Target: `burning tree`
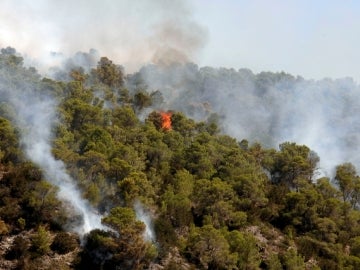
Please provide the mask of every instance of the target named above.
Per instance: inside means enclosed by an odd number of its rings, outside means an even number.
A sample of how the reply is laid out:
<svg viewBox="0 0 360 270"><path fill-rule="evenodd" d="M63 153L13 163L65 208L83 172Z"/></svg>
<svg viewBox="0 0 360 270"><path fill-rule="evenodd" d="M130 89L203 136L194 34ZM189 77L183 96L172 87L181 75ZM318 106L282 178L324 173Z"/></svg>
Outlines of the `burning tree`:
<svg viewBox="0 0 360 270"><path fill-rule="evenodd" d="M172 125L171 120L172 113L170 112L162 112L160 113L161 115L162 121L161 128L165 131L171 130L172 128L171 123Z"/></svg>
<svg viewBox="0 0 360 270"><path fill-rule="evenodd" d="M158 130L168 131L172 129L172 123L171 119L172 115L172 112L169 111L165 112L157 112L155 111L150 114L149 115L148 120L152 122Z"/></svg>

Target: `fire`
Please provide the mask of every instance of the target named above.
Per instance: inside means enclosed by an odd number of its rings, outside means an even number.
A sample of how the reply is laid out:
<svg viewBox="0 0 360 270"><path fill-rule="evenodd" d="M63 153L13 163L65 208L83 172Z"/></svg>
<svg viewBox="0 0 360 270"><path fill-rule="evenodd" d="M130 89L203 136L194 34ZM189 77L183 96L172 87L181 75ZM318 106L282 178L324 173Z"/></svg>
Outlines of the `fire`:
<svg viewBox="0 0 360 270"><path fill-rule="evenodd" d="M160 112L162 119L162 126L161 126L163 130L167 131L172 129L172 125L171 120L172 113L170 112Z"/></svg>

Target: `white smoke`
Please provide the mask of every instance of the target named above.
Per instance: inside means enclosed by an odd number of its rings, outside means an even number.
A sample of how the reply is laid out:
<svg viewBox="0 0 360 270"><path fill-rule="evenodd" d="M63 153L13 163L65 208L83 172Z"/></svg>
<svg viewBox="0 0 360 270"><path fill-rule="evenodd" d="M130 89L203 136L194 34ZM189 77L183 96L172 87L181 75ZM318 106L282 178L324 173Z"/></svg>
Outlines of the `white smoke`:
<svg viewBox="0 0 360 270"><path fill-rule="evenodd" d="M320 81L311 81L288 79L272 85L263 94L259 94L258 81L264 79L248 70L214 70L210 68L199 69L193 64L184 69L180 68L171 70L171 73L148 70L143 73L146 83L151 89L160 89L166 100L166 108L185 111L190 116L199 119L205 116L204 110L210 110L223 116L222 127L225 132L241 140L259 141L267 146L276 147L284 141L294 141L300 144L305 144L320 155L322 171L330 172L335 165L347 161L353 162L359 169L360 159L357 154L357 148L360 144L358 115L359 111L359 86L350 80ZM190 60L196 62L198 54L205 44L207 33L201 26L194 21L190 1L172 0L139 1L121 0L117 1L109 0L99 1L95 0L59 1L3 0L0 4L0 47L12 46L27 55L26 59L38 68L42 65L48 67L79 51L88 51L93 48L125 67L127 71L133 71L146 63L170 64L175 61L183 63ZM53 54L49 58L49 52L62 52Z"/></svg>
<svg viewBox="0 0 360 270"><path fill-rule="evenodd" d="M82 197L73 179L67 173L64 165L62 161L56 160L52 154L51 139L53 138L52 129L57 122L56 112L57 104L54 99L41 93L35 89L35 84L23 82L17 82L16 86L12 87L13 82L9 83L1 83L0 88L1 97L13 107L15 112L14 119L21 132L21 143L24 148L26 156L43 170L44 175L48 181L59 188L58 198L65 202L72 214L80 216L81 223L70 229L82 235L96 228L100 228L105 229L101 222L101 216L96 213Z"/></svg>
<svg viewBox="0 0 360 270"><path fill-rule="evenodd" d="M101 53L124 66L128 70L135 70L146 63L170 63L174 61L184 62L195 59L200 48L204 46L206 38L206 31L194 21L189 1L177 0L140 0L136 1L126 0L80 0L76 1L66 0L61 1L53 0L40 0L36 1L28 0L1 0L0 5L0 47L13 46L24 55L29 65L35 65L42 72L46 72L48 67L58 64L59 58L53 55L68 57L79 51L88 51L94 47Z"/></svg>
<svg viewBox="0 0 360 270"><path fill-rule="evenodd" d="M165 100L164 107L185 112L189 116L199 120L206 120L210 113L217 113L220 117L219 125L225 133L235 137L239 140L246 139L252 143L259 142L266 147L276 148L282 143L288 141L306 145L320 156L320 175L332 176L335 166L345 162L351 162L360 170L360 158L358 154L358 148L360 144L360 86L351 78L335 79L325 79L317 81L309 80L283 73L276 73L266 72L254 75L250 70L218 69L207 67L199 68L193 64L168 67L146 66L139 71L139 75L150 89L157 89L162 92Z"/></svg>
<svg viewBox="0 0 360 270"><path fill-rule="evenodd" d="M144 235L145 240L149 241L154 243L156 239L155 233L153 227L152 220L151 216L149 212L145 211L142 205L139 201L136 201L134 205L134 209L136 214L137 219L141 221L146 225Z"/></svg>

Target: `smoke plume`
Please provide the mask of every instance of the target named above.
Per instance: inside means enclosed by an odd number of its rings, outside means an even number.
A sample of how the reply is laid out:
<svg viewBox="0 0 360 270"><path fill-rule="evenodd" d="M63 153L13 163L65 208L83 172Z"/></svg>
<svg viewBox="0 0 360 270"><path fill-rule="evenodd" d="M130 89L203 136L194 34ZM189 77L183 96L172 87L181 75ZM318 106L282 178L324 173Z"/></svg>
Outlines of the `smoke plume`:
<svg viewBox="0 0 360 270"><path fill-rule="evenodd" d="M101 217L90 206L87 202L82 199L74 181L67 173L63 162L55 159L52 153L51 141L53 137L52 130L57 122L57 117L56 112L57 104L54 98L41 92L36 80L33 81L25 79L20 81L13 77L15 74L8 74L9 70L0 66L0 101L5 102L13 108L12 120L15 122L20 131L21 136L20 140L27 157L41 168L46 179L51 183L59 188L58 196L65 204L72 215L80 217L80 222L70 229L82 235L96 228L105 228L101 223Z"/></svg>
<svg viewBox="0 0 360 270"><path fill-rule="evenodd" d="M360 159L357 152L360 145L360 121L358 117L360 110L360 86L350 78L339 79L307 80L284 73L263 72L255 75L251 70L245 69L236 70L232 69L203 67L199 68L193 64L167 66L166 67L152 66L143 67L136 75L141 77L150 89L159 89L163 94L165 103L164 107L185 112L189 116L198 120L206 120L213 112L219 116L219 124L223 132L235 137L239 140L246 139L251 142L259 142L266 147L277 147L281 142L289 141L307 145L320 156L320 174L331 176L335 166L345 162L351 162L360 169ZM127 87L133 88L130 79Z"/></svg>
<svg viewBox="0 0 360 270"><path fill-rule="evenodd" d="M96 48L100 53L125 66L127 70L136 70L142 65L148 63L167 64L177 62L195 61L196 56L205 43L206 39L206 31L193 20L191 8L189 1L175 0L157 0L153 1L141 0L137 1L125 0L114 1L110 0L49 1L45 0L34 1L28 0L15 1L5 0L0 2L0 22L2 26L0 30L0 47L12 46L24 54L28 64L35 65L42 71L46 72L48 67L59 63L59 58L72 56L78 51L88 51L92 48Z"/></svg>
<svg viewBox="0 0 360 270"><path fill-rule="evenodd" d="M136 201L134 205L134 209L136 214L137 219L143 222L144 223L146 227L145 226L144 238L148 241L155 242L156 238L155 233L153 227L151 216L149 212L145 211L142 205L139 201Z"/></svg>
<svg viewBox="0 0 360 270"><path fill-rule="evenodd" d="M34 64L47 73L48 67L53 66L79 51L89 52L89 54L78 53L75 62L68 64L86 66L87 70L92 67L98 55L105 55L125 67L127 72L135 72L144 64L151 64L140 69L137 74L151 90L160 90L164 98L163 109L179 110L198 120L205 120L213 113L218 114L222 130L240 140L246 139L253 143L257 141L269 147L276 147L285 140L307 145L320 155L322 173L330 174L336 164L349 161L360 168L360 160L357 149L360 144L360 122L358 118L360 97L359 85L349 78L339 79L308 80L283 73L263 72L255 75L251 70L216 69L207 67L199 68L194 64L185 64L190 61L194 62L207 40L207 31L194 21L190 2L178 0L135 1L125 0L114 1L110 0L48 1L42 0L38 1L22 0L17 1L5 0L0 2L0 47L13 46L25 54L28 64ZM61 171L63 166L58 161L45 166ZM36 144L32 144L27 151L41 152ZM135 87L129 75L127 85L130 90ZM47 177L56 179L53 171ZM36 162L47 162L52 159L43 159ZM44 141L48 144L49 135L45 136ZM43 153L50 152L45 146ZM45 122L54 116L50 114ZM29 130L29 134L37 132ZM90 48L97 48L97 52Z"/></svg>
<svg viewBox="0 0 360 270"><path fill-rule="evenodd" d="M87 71L94 67L101 54L105 55L130 70L135 70L144 64L153 63L166 66L175 63L184 63L195 60L198 51L204 46L206 39L206 31L193 20L190 6L188 1L176 0L137 1L123 0L116 1L110 0L99 1L95 0L63 1L53 1L41 0L37 1L25 0L14 1L6 0L0 2L0 47L12 46L22 53L27 66L34 66L43 74L50 76L56 75L58 79L64 79L61 75L62 70L69 70L75 66L82 66ZM28 91L28 98L21 92L14 91L11 87L6 86L1 88L1 94L9 95L8 101L16 108L17 122L23 129L22 140L28 157L42 168L48 180L60 188L59 196L73 207L75 212L83 216L83 224L76 229L80 234L85 233L94 228L101 228L100 217L92 212L87 203L83 201L73 181L66 171L62 162L54 159L51 153L51 129L56 121L56 116L54 109L57 105L51 97L36 95L32 85L23 85ZM154 236L147 227L148 236L152 240ZM149 222L145 215L141 214L145 222L148 226ZM74 56L69 61L69 56Z"/></svg>

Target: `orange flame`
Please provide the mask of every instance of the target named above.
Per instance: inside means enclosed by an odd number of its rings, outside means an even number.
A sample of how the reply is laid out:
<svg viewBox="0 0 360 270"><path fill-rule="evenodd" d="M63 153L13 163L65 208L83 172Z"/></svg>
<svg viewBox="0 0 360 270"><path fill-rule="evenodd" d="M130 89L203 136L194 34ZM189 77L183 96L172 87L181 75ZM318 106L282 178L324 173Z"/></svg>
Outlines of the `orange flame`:
<svg viewBox="0 0 360 270"><path fill-rule="evenodd" d="M172 113L170 112L160 112L162 119L162 126L161 126L163 130L167 131L172 129L172 125L171 120Z"/></svg>

